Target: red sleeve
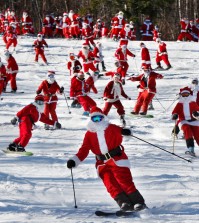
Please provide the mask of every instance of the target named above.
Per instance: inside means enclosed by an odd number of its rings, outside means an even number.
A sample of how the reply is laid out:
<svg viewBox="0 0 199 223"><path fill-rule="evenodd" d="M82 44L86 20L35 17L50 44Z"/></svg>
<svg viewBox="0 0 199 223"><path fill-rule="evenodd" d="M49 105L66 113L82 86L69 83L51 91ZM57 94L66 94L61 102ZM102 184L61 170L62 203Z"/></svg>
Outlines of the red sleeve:
<svg viewBox="0 0 199 223"><path fill-rule="evenodd" d="M43 90L44 80L39 86L37 90L38 91L42 91Z"/></svg>
<svg viewBox="0 0 199 223"><path fill-rule="evenodd" d="M26 106L15 115L20 119L24 116L26 116L30 114L30 107L29 109L30 105Z"/></svg>
<svg viewBox="0 0 199 223"><path fill-rule="evenodd" d="M128 98L128 97L124 91L124 90L121 83L120 84L121 90L121 94L124 98Z"/></svg>
<svg viewBox="0 0 199 223"><path fill-rule="evenodd" d="M72 65L70 61L67 63L67 67L70 71L70 69Z"/></svg>
<svg viewBox="0 0 199 223"><path fill-rule="evenodd" d="M135 55L127 49L126 53L127 51L127 55L134 57Z"/></svg>

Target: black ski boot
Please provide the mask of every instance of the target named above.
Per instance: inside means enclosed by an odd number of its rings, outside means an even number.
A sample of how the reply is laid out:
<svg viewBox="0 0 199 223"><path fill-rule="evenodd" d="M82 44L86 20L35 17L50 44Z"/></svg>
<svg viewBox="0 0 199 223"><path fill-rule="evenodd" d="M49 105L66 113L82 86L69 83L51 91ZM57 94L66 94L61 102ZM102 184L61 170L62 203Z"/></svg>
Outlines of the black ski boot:
<svg viewBox="0 0 199 223"><path fill-rule="evenodd" d="M147 206L146 205L143 197L137 189L136 191L128 195L129 200L130 198L131 203L133 206L135 211L139 211L145 209Z"/></svg>
<svg viewBox="0 0 199 223"><path fill-rule="evenodd" d="M133 205L132 205L130 200L126 194L126 193L123 192L119 194L115 197L114 201L115 200L117 202L122 212L123 211L130 211L134 210L134 209Z"/></svg>
<svg viewBox="0 0 199 223"><path fill-rule="evenodd" d="M16 151L17 149L17 145L14 141L12 144L11 142L7 148L7 150L12 151Z"/></svg>
<svg viewBox="0 0 199 223"><path fill-rule="evenodd" d="M17 144L17 152L25 152L25 148L23 147L19 144L18 146Z"/></svg>
<svg viewBox="0 0 199 223"><path fill-rule="evenodd" d="M124 115L122 115L120 116L120 120L121 122L123 127L127 126L126 125L126 122L124 118Z"/></svg>

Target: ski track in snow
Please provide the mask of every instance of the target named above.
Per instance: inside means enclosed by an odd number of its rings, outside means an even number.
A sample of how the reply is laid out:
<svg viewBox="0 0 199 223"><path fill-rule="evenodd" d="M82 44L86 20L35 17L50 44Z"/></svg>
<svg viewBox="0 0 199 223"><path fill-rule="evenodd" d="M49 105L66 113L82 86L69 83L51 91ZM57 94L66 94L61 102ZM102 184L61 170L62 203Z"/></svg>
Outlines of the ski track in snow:
<svg viewBox="0 0 199 223"><path fill-rule="evenodd" d="M134 222L139 223L143 222L152 223L194 223L199 221L199 193L198 189L199 179L199 165L198 158L191 158L185 155L185 142L181 139L175 139L175 153L187 159L192 159L192 164L184 161L133 137L124 137L123 145L131 163L131 169L135 184L143 195L149 208L139 213L134 217L98 217L94 214L96 210L113 211L118 210L117 204L107 193L95 170L95 156L90 153L86 160L78 168L73 170L74 182L78 208L74 208L74 201L70 170L66 166L66 161L76 153L82 142L86 128L87 117L82 117L83 110L70 108L70 115L64 97L60 95L57 109L58 117L64 129L45 131L42 123L37 122L37 127L33 132L33 136L26 150L34 153L33 157L21 157L7 156L0 150L0 222L10 223L21 222L41 223L45 222L59 223L63 222L72 223L121 223ZM138 82L127 81L124 90L134 100L130 101L122 99L126 112L127 126L131 126L134 135L173 153L173 140L171 136L171 131L174 125L170 118L171 112L177 101L173 103L180 88L190 84L191 79L198 76L199 64L199 50L198 43L186 43L166 42L172 69L168 71L159 72L164 75L164 80L157 80L157 94L153 101L155 110L148 113L155 115L152 119L133 117L129 114L133 107L138 94L136 86ZM69 75L66 64L67 55L74 45L74 53L78 52L83 41L69 41L62 39L46 39L49 47L45 52L49 65L44 67L40 59L39 64L33 64L34 56L32 45L34 38L24 38L19 38L19 43L17 47L17 53L13 54L19 65L19 72L17 77L18 89L25 92L24 94L2 94L3 99L0 103L0 144L2 149L6 148L9 143L18 136L18 127L10 125L10 121L19 110L33 101L37 87L46 76L47 70L56 70L56 79L60 86L64 85L66 97L69 95ZM117 47L118 43L103 39L101 41L104 47L103 52L107 70L113 70L114 52ZM129 73L138 74L140 63L139 41L129 42L129 49L137 55L135 59L129 58ZM99 107L103 108L103 100L99 99L103 94L104 87L108 81L108 77L102 77L96 83L99 93L91 96L95 99ZM151 53L152 67L155 67L156 42L145 42ZM110 122L120 124L116 109L112 108L109 114ZM1 40L0 45L0 53L3 54L4 46ZM198 146L196 146L196 154L199 155ZM6 62L2 55L2 62ZM72 101L68 100L69 106Z"/></svg>

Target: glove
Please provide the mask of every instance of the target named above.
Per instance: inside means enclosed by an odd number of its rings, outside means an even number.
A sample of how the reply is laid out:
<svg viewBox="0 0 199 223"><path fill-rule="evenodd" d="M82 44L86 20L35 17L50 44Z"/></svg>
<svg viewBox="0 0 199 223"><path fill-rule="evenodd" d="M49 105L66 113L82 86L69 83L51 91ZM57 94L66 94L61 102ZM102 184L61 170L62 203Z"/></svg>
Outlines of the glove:
<svg viewBox="0 0 199 223"><path fill-rule="evenodd" d="M137 88L140 88L140 85L137 85Z"/></svg>
<svg viewBox="0 0 199 223"><path fill-rule="evenodd" d="M178 114L173 114L172 116L172 120L177 120L178 118Z"/></svg>
<svg viewBox="0 0 199 223"><path fill-rule="evenodd" d="M197 119L198 119L199 115L199 113L197 111L193 111L192 116Z"/></svg>
<svg viewBox="0 0 199 223"><path fill-rule="evenodd" d="M63 85L60 89L60 93L63 93L64 89Z"/></svg>
<svg viewBox="0 0 199 223"><path fill-rule="evenodd" d="M55 125L57 129L61 129L61 124L58 122L56 122L56 125Z"/></svg>
<svg viewBox="0 0 199 223"><path fill-rule="evenodd" d="M136 55L133 55L133 57L136 57Z"/></svg>
<svg viewBox="0 0 199 223"><path fill-rule="evenodd" d="M172 135L173 134L177 135L180 131L179 126L177 125L175 125L172 131Z"/></svg>
<svg viewBox="0 0 199 223"><path fill-rule="evenodd" d="M48 45L46 45L46 48L48 48Z"/></svg>
<svg viewBox="0 0 199 223"><path fill-rule="evenodd" d="M34 43L32 46L33 47L35 47Z"/></svg>
<svg viewBox="0 0 199 223"><path fill-rule="evenodd" d="M67 168L71 169L76 166L76 164L74 160L68 160L67 163Z"/></svg>
<svg viewBox="0 0 199 223"><path fill-rule="evenodd" d="M131 98L129 97L126 99L131 100Z"/></svg>
<svg viewBox="0 0 199 223"><path fill-rule="evenodd" d="M37 95L41 93L41 91L39 90L37 91L36 92Z"/></svg>
<svg viewBox="0 0 199 223"><path fill-rule="evenodd" d="M127 135L125 136L133 135L131 131L131 129L123 128L121 132L122 135Z"/></svg>
<svg viewBox="0 0 199 223"><path fill-rule="evenodd" d="M11 124L14 125L17 123L17 118L15 117L11 120Z"/></svg>

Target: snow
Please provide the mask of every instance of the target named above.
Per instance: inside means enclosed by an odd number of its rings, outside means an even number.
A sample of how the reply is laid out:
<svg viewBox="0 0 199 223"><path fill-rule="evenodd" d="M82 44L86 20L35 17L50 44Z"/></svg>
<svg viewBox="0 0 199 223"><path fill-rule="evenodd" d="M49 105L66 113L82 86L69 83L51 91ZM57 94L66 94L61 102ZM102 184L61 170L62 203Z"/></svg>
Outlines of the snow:
<svg viewBox="0 0 199 223"><path fill-rule="evenodd" d="M37 127L33 132L33 136L25 150L35 153L33 157L24 157L8 156L0 151L0 222L28 222L41 223L45 222L59 223L63 222L72 223L106 223L120 222L125 223L130 222L132 217L119 218L115 217L98 217L93 213L97 210L119 210L116 202L110 197L101 181L96 174L95 165L95 157L90 153L86 160L77 168L73 170L74 183L78 209L75 208L71 172L66 166L66 161L76 153L82 142L86 128L87 118L82 116L83 110L71 108L71 115L69 113L65 99L61 94L58 101L57 111L60 122L64 129L52 131L45 131L42 123L37 122ZM141 212L133 218L132 222L163 223L190 223L199 221L199 193L198 189L199 179L199 167L198 158L191 158L184 154L186 146L184 140L180 139L175 140L174 147L174 152L186 159L191 159L192 163L183 160L131 136L132 137L124 137L123 145L131 163L131 169L135 184L145 199L149 209ZM168 71L158 72L164 74L164 79L157 81L157 94L153 102L155 110L148 113L154 115L153 119L131 117L130 112L133 107L138 93L136 87L138 83L127 81L124 90L134 100L130 101L121 99L126 111L127 126L133 126L132 130L135 136L173 153L173 140L170 133L175 123L170 119L172 109L176 103L175 98L180 88L190 84L191 79L198 76L199 64L199 43L185 42L187 43L166 42L170 61L173 68ZM34 53L31 46L35 38L20 37L17 52L13 54L19 65L20 72L17 77L18 89L26 93L22 94L2 94L3 99L0 103L0 143L1 149L5 149L9 143L18 136L18 127L10 125L10 121L20 109L34 100L36 90L41 81L45 79L47 70L55 70L57 82L65 87L65 94L69 97L69 74L66 68L67 53L73 48L76 54L81 47L82 41L68 41L64 39L46 39L49 48L45 50L49 66L42 66L41 58L38 64L34 64ZM119 43L103 39L103 53L107 70L113 70L114 52ZM129 49L136 54L135 59L129 57L129 73L139 74L140 60L139 41L129 42ZM95 83L99 91L97 95L90 94L95 99L99 107L103 108L102 93L109 78L103 76ZM152 67L155 67L156 42L145 42L151 53ZM112 123L120 124L116 109L112 108L108 116ZM4 46L1 40L0 45L0 51L3 55ZM196 154L199 155L198 146L196 146Z"/></svg>

